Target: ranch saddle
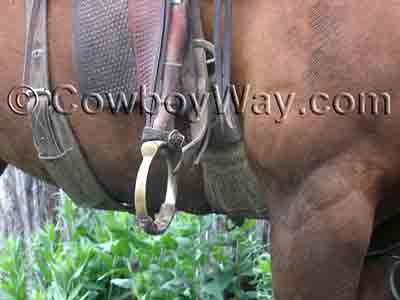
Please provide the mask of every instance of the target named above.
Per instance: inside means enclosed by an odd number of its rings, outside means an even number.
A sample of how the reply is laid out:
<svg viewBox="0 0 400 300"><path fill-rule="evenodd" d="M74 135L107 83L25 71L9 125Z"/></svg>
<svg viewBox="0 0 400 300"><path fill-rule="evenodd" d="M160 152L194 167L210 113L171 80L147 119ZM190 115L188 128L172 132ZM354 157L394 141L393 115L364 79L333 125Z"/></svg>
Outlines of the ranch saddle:
<svg viewBox="0 0 400 300"><path fill-rule="evenodd" d="M128 29L135 60L135 77L141 92L142 105L146 116L142 139L143 162L140 166L135 187L135 209L139 225L149 234L160 234L167 229L174 215L177 195L177 177L182 165L202 164L207 200L211 206L230 215L265 216L263 197L258 191L255 177L249 166L243 145L240 124L231 90L232 14L232 0L215 0L213 44L204 39L199 0L128 0ZM64 189L79 206L111 210L132 211L132 203L123 203L112 198L99 183L83 155L66 116L56 112L50 103L51 99L47 55L47 0L25 0L27 28L23 84L28 91L34 143L40 158L50 175L58 185ZM164 160L168 167L168 180L164 202L154 220L147 212L146 188L149 170L155 157ZM231 186L240 186L239 190L229 193Z"/></svg>

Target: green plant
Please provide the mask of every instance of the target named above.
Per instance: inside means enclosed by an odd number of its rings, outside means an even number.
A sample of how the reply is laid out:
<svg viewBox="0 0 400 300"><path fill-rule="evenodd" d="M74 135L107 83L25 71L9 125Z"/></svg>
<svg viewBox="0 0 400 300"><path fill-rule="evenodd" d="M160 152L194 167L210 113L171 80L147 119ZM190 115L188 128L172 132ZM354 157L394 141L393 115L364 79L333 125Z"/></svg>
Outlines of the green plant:
<svg viewBox="0 0 400 300"><path fill-rule="evenodd" d="M25 300L27 287L27 284L25 268L25 259L23 245L22 241L17 238L15 239L10 239L6 240L0 252L0 299L5 300Z"/></svg>
<svg viewBox="0 0 400 300"><path fill-rule="evenodd" d="M242 226L230 232L222 231L209 231L215 216L197 217L186 214L179 214L166 234L160 237L150 237L134 226L134 217L126 213L100 212L75 207L69 199L65 198L59 208L60 219L56 225L48 224L32 238L28 259L25 257L21 241L10 239L2 250L2 256L0 262L0 290L7 298L0 294L0 299L11 300L25 299L27 284L25 278L29 275L31 279L29 299L42 300L101 300L116 299L147 300L169 299L173 300L196 299L212 300L237 299L271 299L270 257L255 236L253 230L256 221L248 221Z"/></svg>

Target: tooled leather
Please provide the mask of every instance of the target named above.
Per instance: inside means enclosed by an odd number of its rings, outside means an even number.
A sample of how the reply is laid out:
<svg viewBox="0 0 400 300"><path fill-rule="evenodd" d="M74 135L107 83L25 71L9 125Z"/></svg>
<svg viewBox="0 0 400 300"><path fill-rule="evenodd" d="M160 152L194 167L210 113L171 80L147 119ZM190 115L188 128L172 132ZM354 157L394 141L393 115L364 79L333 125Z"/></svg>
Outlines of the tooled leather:
<svg viewBox="0 0 400 300"><path fill-rule="evenodd" d="M133 92L136 87L135 62L133 52L130 46L130 36L128 30L128 0L87 0L83 1L79 0L74 0L73 9L73 49L74 63L79 82L79 90L82 95L92 93L109 93L116 95L121 92L127 95Z"/></svg>

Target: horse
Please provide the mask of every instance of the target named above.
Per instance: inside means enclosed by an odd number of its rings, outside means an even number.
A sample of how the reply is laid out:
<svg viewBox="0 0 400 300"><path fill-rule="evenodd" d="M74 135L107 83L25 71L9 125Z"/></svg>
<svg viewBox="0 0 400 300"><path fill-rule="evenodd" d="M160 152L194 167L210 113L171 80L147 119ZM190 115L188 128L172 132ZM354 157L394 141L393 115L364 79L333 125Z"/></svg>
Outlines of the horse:
<svg viewBox="0 0 400 300"><path fill-rule="evenodd" d="M389 260L373 260L366 257L375 234L388 222L397 219L400 205L396 203L400 170L400 143L396 140L400 119L395 116L399 112L397 82L400 76L397 66L400 61L400 31L396 28L400 7L392 0L383 5L377 1L330 1L322 0L273 2L264 0L236 1L234 5L232 79L239 86L251 85L255 104L241 115L244 142L249 160L262 190L272 226L272 266L274 297L278 300L301 299L313 300L322 299L393 299L385 276L393 262ZM78 111L67 117L88 164L107 191L122 202L131 203L137 171L141 162L140 139L144 124L143 116L138 113L113 115L106 111L93 115ZM11 110L7 100L11 88L20 84L23 71L26 30L24 15L25 8L21 1L8 0L3 4L0 21L1 32L0 79L0 137L3 142L0 147L1 167L11 164L38 178L54 183L37 154L32 138L32 127L29 118L17 115ZM50 1L48 12L49 60L51 85L66 84L80 86L72 63L72 3L68 1ZM200 215L214 212L205 196L201 167L183 166L177 209ZM200 0L205 36L211 40L213 29L213 4L211 0ZM161 199L164 191L159 188L166 180L162 165L152 167L151 199ZM384 102L375 102L372 110L364 111L362 105L370 92L385 96ZM65 106L81 101L76 95L64 95ZM156 213L162 202L154 200L147 204L150 212ZM356 114L353 99L360 99Z"/></svg>

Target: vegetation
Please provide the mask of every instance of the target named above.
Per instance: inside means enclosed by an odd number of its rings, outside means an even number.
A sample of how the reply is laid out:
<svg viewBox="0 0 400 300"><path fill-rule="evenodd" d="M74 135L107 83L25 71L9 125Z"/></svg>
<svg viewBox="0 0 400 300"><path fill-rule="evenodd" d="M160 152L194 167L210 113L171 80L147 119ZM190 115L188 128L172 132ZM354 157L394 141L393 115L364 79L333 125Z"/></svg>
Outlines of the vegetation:
<svg viewBox="0 0 400 300"><path fill-rule="evenodd" d="M33 237L29 245L24 245L19 239L8 239L3 245L0 255L0 300L95 300L121 299L142 300L227 299L272 299L271 290L270 257L253 233L255 221L246 221L242 226L231 231L209 232L214 216L196 217L182 213L177 217L168 233L160 237L150 237L135 227L133 217L127 213L100 212L76 208L69 199L65 199L59 208L61 217L56 225L49 224Z"/></svg>

